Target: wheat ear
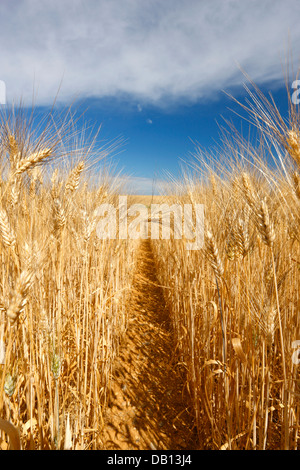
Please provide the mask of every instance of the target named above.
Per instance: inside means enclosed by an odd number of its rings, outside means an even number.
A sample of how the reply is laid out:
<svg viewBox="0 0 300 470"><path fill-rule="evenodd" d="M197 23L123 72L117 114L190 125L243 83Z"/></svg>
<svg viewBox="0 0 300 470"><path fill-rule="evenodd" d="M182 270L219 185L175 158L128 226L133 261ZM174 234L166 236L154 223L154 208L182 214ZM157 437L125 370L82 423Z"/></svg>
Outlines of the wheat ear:
<svg viewBox="0 0 300 470"><path fill-rule="evenodd" d="M212 234L209 230L207 230L206 235L206 253L212 268L217 278L220 279L222 276L224 271L223 264L219 255L219 252L216 243Z"/></svg>
<svg viewBox="0 0 300 470"><path fill-rule="evenodd" d="M289 130L287 134L287 136L285 140L286 141L285 145L284 145L289 154L295 162L299 165L300 165L300 144L299 137L298 133L294 130Z"/></svg>
<svg viewBox="0 0 300 470"><path fill-rule="evenodd" d="M32 153L29 157L24 159L17 163L16 167L16 171L14 172L14 176L15 176L19 175L32 168L39 163L47 158L52 154L51 149L47 148L47 149Z"/></svg>
<svg viewBox="0 0 300 470"><path fill-rule="evenodd" d="M295 193L298 199L299 198L300 200L300 177L299 173L295 171L293 175L294 187Z"/></svg>
<svg viewBox="0 0 300 470"><path fill-rule="evenodd" d="M244 196L248 204L251 209L255 209L255 206L257 202L257 196L253 187L251 180L249 176L246 172L242 172L242 178L243 190Z"/></svg>
<svg viewBox="0 0 300 470"><path fill-rule="evenodd" d="M65 187L65 191L68 192L72 193L73 192L78 188L80 179L80 175L84 169L84 162L82 161L77 165L71 173L66 183Z"/></svg>
<svg viewBox="0 0 300 470"><path fill-rule="evenodd" d="M54 222L54 231L56 232L63 228L65 226L66 222L65 212L62 205L61 201L57 198L53 198L53 206L54 212L53 210Z"/></svg>
<svg viewBox="0 0 300 470"><path fill-rule="evenodd" d="M261 202L260 206L256 212L258 227L261 236L264 243L271 247L272 247L273 244L275 240L275 233L273 225L271 221L270 220L268 208L265 200L264 198Z"/></svg>
<svg viewBox="0 0 300 470"><path fill-rule="evenodd" d="M33 280L33 273L24 270L21 274L17 280L13 294L11 300L7 309L6 313L11 324L13 324L17 320L19 316L23 311L27 302L27 296Z"/></svg>
<svg viewBox="0 0 300 470"><path fill-rule="evenodd" d="M16 243L16 237L10 225L6 211L4 209L0 208L0 230L3 242L5 246L10 247L14 247Z"/></svg>
<svg viewBox="0 0 300 470"><path fill-rule="evenodd" d="M21 153L19 151L18 145L14 135L9 135L8 139L9 153L9 157L10 161L11 169L14 169L16 166L17 161L20 157Z"/></svg>

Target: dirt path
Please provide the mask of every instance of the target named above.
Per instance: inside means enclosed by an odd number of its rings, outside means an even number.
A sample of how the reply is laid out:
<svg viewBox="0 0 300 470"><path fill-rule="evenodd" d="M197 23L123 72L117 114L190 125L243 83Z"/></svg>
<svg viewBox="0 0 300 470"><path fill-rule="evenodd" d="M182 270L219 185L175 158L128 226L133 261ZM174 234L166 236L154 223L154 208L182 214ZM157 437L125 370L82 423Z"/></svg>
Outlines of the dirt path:
<svg viewBox="0 0 300 470"><path fill-rule="evenodd" d="M196 439L193 428L193 419L186 407L187 401L184 396L184 383L183 372L176 363L175 357L175 350L167 310L164 302L162 288L158 286L150 241L146 240L141 242L137 262L133 296L130 307L130 323L126 337L121 345L120 353L113 380L108 412L105 419L104 442L104 449L141 450L174 450L193 449L197 448Z"/></svg>

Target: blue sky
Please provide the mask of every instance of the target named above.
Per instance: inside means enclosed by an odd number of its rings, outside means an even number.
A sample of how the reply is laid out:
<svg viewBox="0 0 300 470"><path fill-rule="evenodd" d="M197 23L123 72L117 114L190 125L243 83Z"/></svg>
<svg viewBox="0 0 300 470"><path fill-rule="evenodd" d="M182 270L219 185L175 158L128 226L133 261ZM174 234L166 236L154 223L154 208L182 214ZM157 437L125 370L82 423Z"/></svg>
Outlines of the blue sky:
<svg viewBox="0 0 300 470"><path fill-rule="evenodd" d="M117 168L122 169L131 177L132 188L141 193L148 193L159 190L159 181L164 178L169 172L176 178L180 178L182 169L194 161L198 144L205 150L213 149L221 144L222 138L219 126L226 126L225 119L230 120L247 135L248 123L234 113L248 117L242 108L223 92L217 99L187 105L181 104L169 110L149 106L133 105L117 99L113 100L88 100L81 104L77 111L85 109L84 119L92 124L96 123L101 124L99 139L108 142L117 137L124 141L114 153L113 161L118 163ZM283 112L287 109L285 88L274 87L272 93ZM243 88L235 92L234 96L244 102L247 94ZM262 87L268 94L269 88Z"/></svg>
<svg viewBox="0 0 300 470"><path fill-rule="evenodd" d="M194 141L207 149L219 139L217 122L223 124L222 116L239 122L228 108L239 109L221 90L231 93L243 102L246 95L243 86L245 79L239 67L243 68L256 83L266 91L271 90L280 106L284 106L284 83L285 61L289 52L293 54L292 64L294 68L293 81L299 64L300 40L300 2L295 0L125 0L1 0L0 5L0 78L6 85L8 103L23 101L30 106L34 93L36 106L45 109L52 105L58 91L57 106L69 106L72 102L79 112L86 110L85 119L97 128L101 125L99 144L122 137L124 143L114 157L118 169L131 176L133 191L151 193L153 178L162 179L166 171L178 176L181 159L189 160L195 149Z"/></svg>

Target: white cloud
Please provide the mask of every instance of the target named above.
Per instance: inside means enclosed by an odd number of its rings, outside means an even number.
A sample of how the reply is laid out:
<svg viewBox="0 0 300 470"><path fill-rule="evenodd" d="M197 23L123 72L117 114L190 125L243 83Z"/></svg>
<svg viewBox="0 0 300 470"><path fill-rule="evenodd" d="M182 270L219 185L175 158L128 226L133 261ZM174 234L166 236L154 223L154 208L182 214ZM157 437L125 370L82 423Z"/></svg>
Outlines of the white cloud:
<svg viewBox="0 0 300 470"><path fill-rule="evenodd" d="M130 95L140 103L147 102L162 105L167 100L193 100L214 95L215 91L242 83L243 77L237 67L237 61L257 83L284 78L279 55L284 60L289 45L295 59L299 60L300 36L300 6L298 0L247 0L211 0L207 1L191 0L50 0L2 0L0 4L0 40L1 56L0 79L5 81L8 99L18 101L21 97L31 101L34 89L39 104L48 104L52 102L62 81L59 97L63 101L90 96L96 97Z"/></svg>
<svg viewBox="0 0 300 470"><path fill-rule="evenodd" d="M148 195L156 195L160 193L166 185L166 181L153 178L145 177L132 176L130 177L118 177L116 180L118 186L119 184L123 193L133 194Z"/></svg>
<svg viewBox="0 0 300 470"><path fill-rule="evenodd" d="M147 123L151 125L153 122L149 117L146 121Z"/></svg>

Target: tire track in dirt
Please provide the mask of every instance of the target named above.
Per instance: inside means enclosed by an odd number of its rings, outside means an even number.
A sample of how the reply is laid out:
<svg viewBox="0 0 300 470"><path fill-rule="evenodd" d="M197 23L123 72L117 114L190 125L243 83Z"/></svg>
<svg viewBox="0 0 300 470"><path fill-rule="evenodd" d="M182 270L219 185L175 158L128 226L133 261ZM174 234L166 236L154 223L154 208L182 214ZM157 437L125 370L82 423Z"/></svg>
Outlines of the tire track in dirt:
<svg viewBox="0 0 300 470"><path fill-rule="evenodd" d="M108 409L105 418L105 423L103 435L103 449L142 450L191 450L197 448L197 441L193 423L193 417L187 407L188 401L186 395L184 372L177 363L175 356L175 347L167 309L164 301L163 290L158 284L155 272L155 266L150 240L143 240L140 244L137 260L133 294L129 308L130 315L128 331L120 346L120 350L113 376Z"/></svg>

